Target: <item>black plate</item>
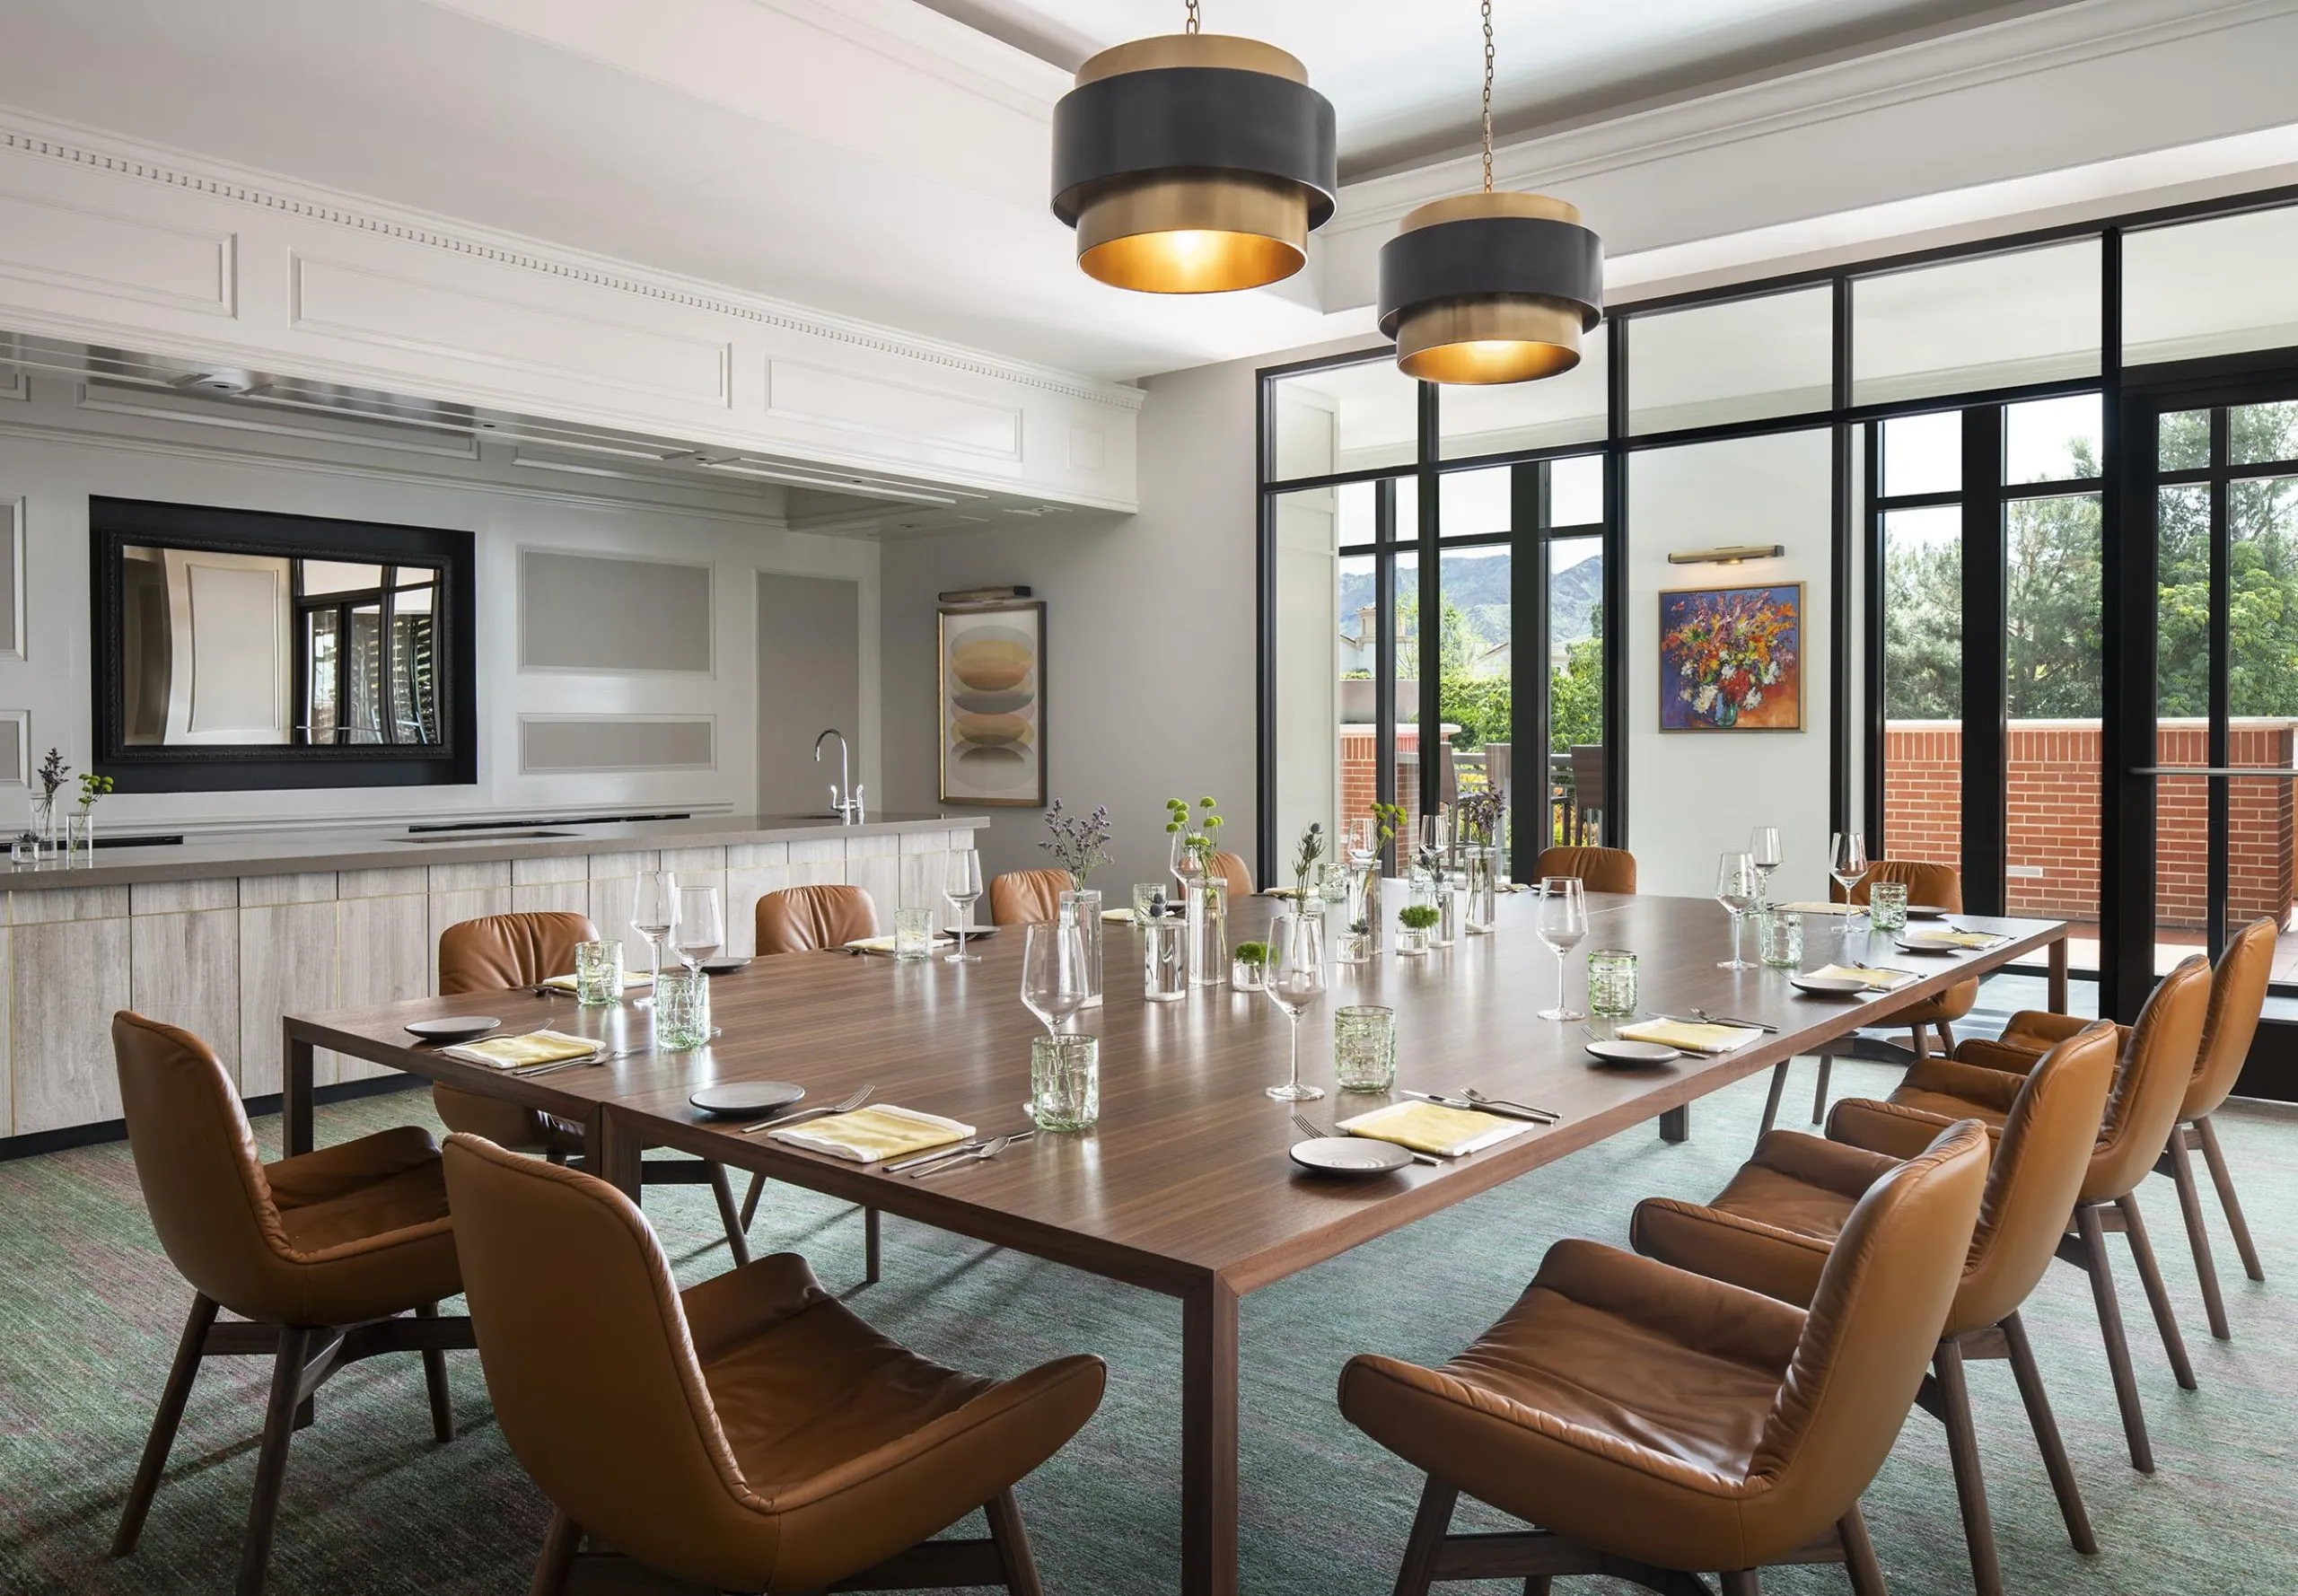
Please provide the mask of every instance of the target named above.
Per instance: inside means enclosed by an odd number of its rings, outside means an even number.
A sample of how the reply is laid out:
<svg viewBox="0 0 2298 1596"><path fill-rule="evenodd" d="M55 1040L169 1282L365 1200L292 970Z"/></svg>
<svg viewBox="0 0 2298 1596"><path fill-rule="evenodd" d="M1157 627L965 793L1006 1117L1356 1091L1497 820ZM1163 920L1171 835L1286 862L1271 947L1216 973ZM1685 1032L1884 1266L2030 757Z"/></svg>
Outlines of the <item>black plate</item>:
<svg viewBox="0 0 2298 1596"><path fill-rule="evenodd" d="M724 1116L750 1116L768 1113L803 1100L806 1090L792 1083L768 1081L732 1083L702 1089L691 1094L689 1101L696 1108L708 1113Z"/></svg>
<svg viewBox="0 0 2298 1596"><path fill-rule="evenodd" d="M702 961L699 967L704 973L714 977L734 973L748 967L751 960L741 957L719 957Z"/></svg>
<svg viewBox="0 0 2298 1596"><path fill-rule="evenodd" d="M978 941L995 934L996 927L993 925L978 925L965 927L964 934L967 941ZM960 935L960 929L955 926L945 926L935 934L954 939Z"/></svg>
<svg viewBox="0 0 2298 1596"><path fill-rule="evenodd" d="M466 1015L444 1017L408 1023L403 1028L409 1033L425 1041L443 1045L452 1045L478 1039L498 1029L501 1021L494 1017Z"/></svg>

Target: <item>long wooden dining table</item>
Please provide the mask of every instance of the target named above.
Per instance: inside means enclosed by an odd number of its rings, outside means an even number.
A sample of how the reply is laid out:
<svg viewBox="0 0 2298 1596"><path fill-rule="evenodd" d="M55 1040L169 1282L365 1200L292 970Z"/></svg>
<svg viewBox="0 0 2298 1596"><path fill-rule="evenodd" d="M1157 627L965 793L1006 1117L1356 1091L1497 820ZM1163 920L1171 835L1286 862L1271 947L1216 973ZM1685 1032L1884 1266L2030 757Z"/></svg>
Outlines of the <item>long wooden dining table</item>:
<svg viewBox="0 0 2298 1596"><path fill-rule="evenodd" d="M629 1003L594 1008L521 988L285 1018L285 1150L311 1146L313 1057L323 1048L532 1106L585 1126L590 1170L636 1196L641 1149L669 1147L1179 1299L1182 1304L1183 1590L1219 1596L1239 1590L1239 1297L1647 1120L1680 1140L1693 1101L1794 1056L1811 1053L1959 981L2046 954L2052 1007L2064 1010L2068 927L2061 922L1956 916L1957 924L2004 937L1992 949L1917 956L1861 933L1847 951L1917 975L1897 991L1849 1000L1801 995L1778 969L1719 969L1732 943L1725 913L1709 899L1590 895L1591 934L1573 959L1574 1003L1584 997L1581 954L1598 946L1637 952L1643 1011L1682 1015L1698 1008L1778 1028L1735 1052L1651 1067L1604 1066L1586 1054L1583 1026L1537 1017L1556 998L1557 960L1535 934L1532 896L1504 898L1495 930L1422 956L1329 968L1329 990L1301 1022L1302 1076L1333 1094L1300 1106L1321 1127L1385 1100L1333 1092L1330 1010L1344 1004L1386 1004L1397 1012L1398 1087L1453 1093L1466 1087L1554 1109L1560 1120L1470 1155L1363 1180L1315 1177L1293 1163L1290 1106L1265 1095L1287 1070L1287 1020L1273 1004L1220 984L1167 1004L1145 1002L1136 931L1106 926L1107 999L1069 1026L1100 1037L1101 1118L1090 1133L1038 1135L969 1170L925 1181L802 1150L693 1109L689 1095L708 1083L776 1079L804 1086L810 1104L833 1102L865 1083L877 1101L946 1115L990 1133L1024 1129L1031 1036L1041 1028L1020 1004L1018 931L981 939L978 963L905 962L840 951L765 958L711 983L715 1039L688 1053L651 1049L648 1011ZM478 1012L499 1018L504 1033L546 1026L641 1049L611 1061L522 1079L448 1057L401 1029L414 1020ZM1232 905L1231 939L1259 934L1281 904L1264 897ZM1811 916L1810 964L1836 957L1837 925Z"/></svg>

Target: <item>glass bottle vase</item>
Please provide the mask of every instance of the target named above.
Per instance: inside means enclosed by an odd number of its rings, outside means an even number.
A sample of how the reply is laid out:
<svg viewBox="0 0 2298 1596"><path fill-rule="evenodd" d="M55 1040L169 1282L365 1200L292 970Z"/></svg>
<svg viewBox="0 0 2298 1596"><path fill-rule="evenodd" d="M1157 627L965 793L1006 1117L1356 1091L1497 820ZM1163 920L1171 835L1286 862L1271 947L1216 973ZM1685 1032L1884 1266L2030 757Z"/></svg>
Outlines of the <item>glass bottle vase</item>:
<svg viewBox="0 0 2298 1596"><path fill-rule="evenodd" d="M1187 921L1188 932L1189 978L1193 987L1220 986L1227 978L1229 962L1225 928L1227 880L1217 876L1203 876L1193 882L1189 890Z"/></svg>
<svg viewBox="0 0 2298 1596"><path fill-rule="evenodd" d="M1101 1007L1104 999L1102 893L1094 889L1076 889L1062 891L1058 899L1060 924L1077 925L1085 949L1085 973L1088 992L1082 1007Z"/></svg>
<svg viewBox="0 0 2298 1596"><path fill-rule="evenodd" d="M1473 846L1463 850L1465 908L1463 916L1466 931L1472 935L1492 933L1496 922L1501 851L1495 846Z"/></svg>
<svg viewBox="0 0 2298 1596"><path fill-rule="evenodd" d="M1365 960L1378 955L1381 939L1381 880L1378 863L1350 865L1348 892L1345 911L1346 916L1345 936L1363 938L1363 953Z"/></svg>

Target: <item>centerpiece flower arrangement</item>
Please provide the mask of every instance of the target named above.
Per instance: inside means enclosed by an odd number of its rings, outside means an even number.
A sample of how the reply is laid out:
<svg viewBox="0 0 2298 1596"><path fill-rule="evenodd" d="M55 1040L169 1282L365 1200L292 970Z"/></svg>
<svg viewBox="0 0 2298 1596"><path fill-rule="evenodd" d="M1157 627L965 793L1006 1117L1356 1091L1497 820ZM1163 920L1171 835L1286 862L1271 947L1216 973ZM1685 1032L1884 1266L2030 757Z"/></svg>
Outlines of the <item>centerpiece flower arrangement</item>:
<svg viewBox="0 0 2298 1596"><path fill-rule="evenodd" d="M1294 867L1296 881L1296 903L1304 905L1310 900L1311 879L1316 864L1323 856L1325 846L1324 830L1320 822L1312 821L1302 831L1297 846Z"/></svg>
<svg viewBox="0 0 2298 1596"><path fill-rule="evenodd" d="M1213 875L1213 855L1218 851L1215 835L1224 823L1213 796L1200 797L1194 813L1188 802L1175 797L1167 799L1168 820L1165 832L1180 839L1174 857L1177 866L1183 858L1193 862L1200 875Z"/></svg>
<svg viewBox="0 0 2298 1596"><path fill-rule="evenodd" d="M1438 925L1440 911L1434 904L1413 904L1399 909L1397 916L1399 925L1396 940L1396 951L1401 956L1419 956L1428 951L1430 932Z"/></svg>
<svg viewBox="0 0 2298 1596"><path fill-rule="evenodd" d="M1494 788L1463 796L1457 806L1456 815L1461 838L1467 903L1465 908L1466 930L1479 934L1490 932L1496 921L1496 901L1499 881L1500 840L1506 815L1505 793Z"/></svg>
<svg viewBox="0 0 2298 1596"><path fill-rule="evenodd" d="M1795 662L1796 615L1767 590L1750 590L1702 597L1661 639L1662 657L1675 665L1674 692L1694 715L1717 728L1728 728L1762 705L1766 690L1781 683Z"/></svg>
<svg viewBox="0 0 2298 1596"><path fill-rule="evenodd" d="M51 747L37 773L41 793L32 802L31 834L42 850L55 848L59 841L57 834L57 798L72 767L62 759L59 749Z"/></svg>
<svg viewBox="0 0 2298 1596"><path fill-rule="evenodd" d="M1060 866L1068 872L1079 890L1084 888L1092 871L1108 863L1113 830L1107 805L1100 805L1087 817L1066 814L1062 800L1057 796L1043 819L1052 836L1039 842L1039 847L1053 854Z"/></svg>
<svg viewBox="0 0 2298 1596"><path fill-rule="evenodd" d="M1182 798L1168 798L1166 832L1175 839L1171 868L1186 890L1190 981L1195 986L1217 985L1228 972L1225 953L1225 874L1216 868L1217 835L1224 823L1214 797L1201 796L1194 809Z"/></svg>

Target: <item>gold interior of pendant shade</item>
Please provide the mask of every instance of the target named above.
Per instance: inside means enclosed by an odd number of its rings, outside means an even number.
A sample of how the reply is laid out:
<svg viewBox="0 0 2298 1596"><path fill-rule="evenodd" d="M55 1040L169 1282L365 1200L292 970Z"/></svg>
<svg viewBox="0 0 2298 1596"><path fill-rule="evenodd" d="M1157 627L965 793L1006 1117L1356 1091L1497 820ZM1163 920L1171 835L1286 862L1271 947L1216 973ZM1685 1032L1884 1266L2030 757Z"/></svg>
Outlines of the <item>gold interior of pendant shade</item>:
<svg viewBox="0 0 2298 1596"><path fill-rule="evenodd" d="M1408 311L1397 326L1397 364L1405 373L1418 380L1452 384L1483 384L1522 381L1559 374L1577 365L1581 357L1582 314L1577 305L1540 296L1511 296L1438 302Z"/></svg>
<svg viewBox="0 0 2298 1596"><path fill-rule="evenodd" d="M1296 184L1241 173L1193 171L1159 174L1110 187L1082 207L1076 228L1079 265L1091 277L1118 287L1159 294L1228 292L1260 286L1291 276L1305 263L1309 225L1309 194Z"/></svg>
<svg viewBox="0 0 2298 1596"><path fill-rule="evenodd" d="M1077 70L1074 82L1079 88L1096 81L1134 72L1175 67L1214 67L1256 72L1304 84L1309 81L1304 65L1288 52L1255 39L1235 36L1185 33L1146 38L1112 47L1088 58Z"/></svg>

